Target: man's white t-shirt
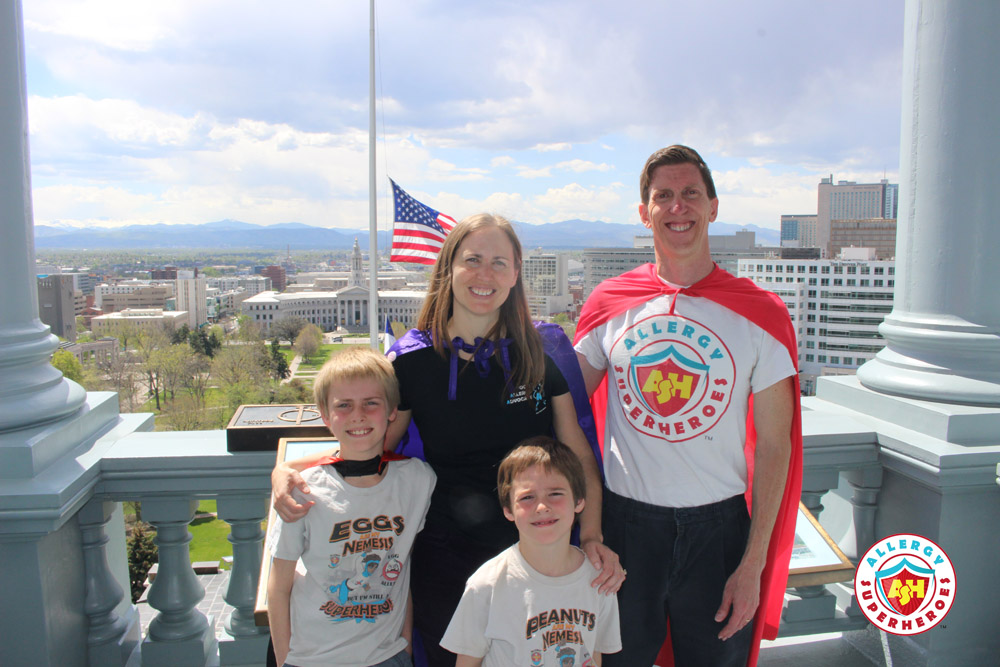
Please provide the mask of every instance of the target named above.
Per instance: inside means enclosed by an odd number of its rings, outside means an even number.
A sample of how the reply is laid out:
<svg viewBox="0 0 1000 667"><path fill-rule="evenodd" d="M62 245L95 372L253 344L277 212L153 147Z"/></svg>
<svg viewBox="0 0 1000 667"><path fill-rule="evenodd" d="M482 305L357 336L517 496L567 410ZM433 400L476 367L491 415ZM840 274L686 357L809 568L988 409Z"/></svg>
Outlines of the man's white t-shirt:
<svg viewBox="0 0 1000 667"><path fill-rule="evenodd" d="M608 403L605 425L604 465L608 489L622 496L664 507L689 507L709 504L747 492L747 470L744 452L749 396L795 374L795 368L786 348L756 324L711 300L679 294L659 297L631 309L588 332L574 347L596 369L607 369Z"/></svg>

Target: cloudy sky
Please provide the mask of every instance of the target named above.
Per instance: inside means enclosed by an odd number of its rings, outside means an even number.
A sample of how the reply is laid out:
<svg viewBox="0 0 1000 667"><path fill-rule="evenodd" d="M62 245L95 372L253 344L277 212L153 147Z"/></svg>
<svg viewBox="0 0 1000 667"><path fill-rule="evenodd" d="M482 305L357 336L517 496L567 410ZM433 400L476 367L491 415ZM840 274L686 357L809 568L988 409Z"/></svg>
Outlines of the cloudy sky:
<svg viewBox="0 0 1000 667"><path fill-rule="evenodd" d="M686 143L701 151L716 176L722 221L778 228L781 213L816 213L816 185L823 176L859 181L898 180L903 0L812 2L797 0L491 0L380 0L377 7L378 199L380 229L392 225L387 174L418 199L458 219L484 209L537 225L576 218L638 224L638 172L649 153L670 143ZM35 224L114 225L145 223L201 223L229 218L260 224L296 221L326 227L365 229L368 218L368 3L363 0L168 0L23 0Z"/></svg>

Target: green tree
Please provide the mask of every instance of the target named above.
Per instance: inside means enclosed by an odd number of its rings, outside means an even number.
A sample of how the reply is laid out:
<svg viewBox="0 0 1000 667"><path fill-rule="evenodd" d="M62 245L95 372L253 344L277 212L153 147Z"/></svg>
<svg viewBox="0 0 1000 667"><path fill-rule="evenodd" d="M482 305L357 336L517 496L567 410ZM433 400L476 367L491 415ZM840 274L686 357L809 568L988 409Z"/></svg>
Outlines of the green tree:
<svg viewBox="0 0 1000 667"><path fill-rule="evenodd" d="M120 409L121 413L133 413L137 407L138 388L141 376L141 370L138 364L133 363L130 355L124 352L107 359L101 359L97 364L101 387L118 392Z"/></svg>
<svg viewBox="0 0 1000 667"><path fill-rule="evenodd" d="M80 384L83 384L83 368L81 362L71 353L63 349L59 349L53 355L51 359L51 364L63 373L64 377Z"/></svg>
<svg viewBox="0 0 1000 667"><path fill-rule="evenodd" d="M260 326L247 315L243 314L236 317L236 329L233 338L240 342L255 342L262 339Z"/></svg>
<svg viewBox="0 0 1000 667"><path fill-rule="evenodd" d="M203 328L190 332L188 339L188 343L193 350L210 358L214 357L215 353L222 346L222 341L216 335L214 331L210 333Z"/></svg>
<svg viewBox="0 0 1000 667"><path fill-rule="evenodd" d="M226 397L228 406L234 410L241 404L266 402L271 371L271 359L263 342L238 345L228 345L221 350L211 362L211 373Z"/></svg>
<svg viewBox="0 0 1000 667"><path fill-rule="evenodd" d="M189 359L196 354L187 344L175 344L156 350L150 358L150 363L154 368L164 393L164 401L169 395L170 401L174 399L176 390L181 387L189 368Z"/></svg>
<svg viewBox="0 0 1000 667"><path fill-rule="evenodd" d="M273 372L275 379L280 380L287 379L291 372L287 360L280 350L280 344L278 339L274 338L271 343L270 350Z"/></svg>
<svg viewBox="0 0 1000 667"><path fill-rule="evenodd" d="M183 395L176 400L157 417L157 423L165 425L170 431L188 431L203 430L209 427L210 418L203 406L193 397Z"/></svg>
<svg viewBox="0 0 1000 667"><path fill-rule="evenodd" d="M191 332L188 324L185 323L171 332L170 340L171 344L179 344L188 342L188 339Z"/></svg>
<svg viewBox="0 0 1000 667"><path fill-rule="evenodd" d="M153 538L155 533L149 529L147 525L140 521L135 522L127 539L127 550L132 603L138 600L145 588L144 582L152 565L158 561L158 550Z"/></svg>
<svg viewBox="0 0 1000 667"><path fill-rule="evenodd" d="M156 351L169 345L170 333L165 327L154 327L139 327L133 336L136 358L146 378L149 394L154 397L157 411L161 409L160 400L160 382L159 369L154 356Z"/></svg>
<svg viewBox="0 0 1000 667"><path fill-rule="evenodd" d="M296 378L286 384L277 384L273 389L271 395L271 402L278 404L290 404L309 403L313 401L312 391L300 380Z"/></svg>
<svg viewBox="0 0 1000 667"><path fill-rule="evenodd" d="M186 369L181 384L198 406L204 409L205 405L205 398L210 381L211 360L206 355L194 354L187 358Z"/></svg>
<svg viewBox="0 0 1000 667"><path fill-rule="evenodd" d="M319 327L313 324L308 324L301 329L295 340L293 348L297 353L302 355L306 359L316 354L322 344L323 336L322 332Z"/></svg>
<svg viewBox="0 0 1000 667"><path fill-rule="evenodd" d="M272 323L270 330L272 336L281 340L286 340L291 342L296 341L301 331L309 324L303 317L284 317Z"/></svg>

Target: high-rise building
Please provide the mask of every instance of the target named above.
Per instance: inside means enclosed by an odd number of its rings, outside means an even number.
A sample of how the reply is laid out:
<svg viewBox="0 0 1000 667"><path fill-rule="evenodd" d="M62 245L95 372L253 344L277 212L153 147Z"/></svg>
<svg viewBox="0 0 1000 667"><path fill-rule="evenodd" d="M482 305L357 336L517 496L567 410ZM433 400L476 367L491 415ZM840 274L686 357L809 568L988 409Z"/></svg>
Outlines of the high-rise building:
<svg viewBox="0 0 1000 667"><path fill-rule="evenodd" d="M832 220L863 220L896 218L898 201L898 185L890 184L884 178L878 183L860 184L853 181L840 181L834 184L832 175L828 178L823 178L818 187L817 224L817 245L822 248L828 257L836 256L831 246ZM851 245L861 246L860 242Z"/></svg>
<svg viewBox="0 0 1000 667"><path fill-rule="evenodd" d="M569 289L568 255L564 253L549 253L538 251L530 251L523 258L521 272L532 316L543 317L569 310L573 302Z"/></svg>
<svg viewBox="0 0 1000 667"><path fill-rule="evenodd" d="M74 278L70 275L56 274L37 278L37 287L39 311L39 319L51 328L52 333L74 343L76 339L76 324L75 315L76 297L78 293L74 288Z"/></svg>
<svg viewBox="0 0 1000 667"><path fill-rule="evenodd" d="M831 224L830 251L833 256L839 255L843 249L854 247L874 248L877 259L888 259L895 258L897 222L896 218L875 218L866 220L832 219Z"/></svg>
<svg viewBox="0 0 1000 667"><path fill-rule="evenodd" d="M873 248L848 248L838 259L753 259L739 260L739 277L746 277L783 298L796 328L799 347L800 378L803 392L809 394L814 392L816 378L825 375L855 374L858 366L871 359L884 347L885 342L878 332L878 327L892 308L895 262L891 260L877 260Z"/></svg>
<svg viewBox="0 0 1000 667"><path fill-rule="evenodd" d="M284 291L287 283L286 278L286 273L283 267L275 265L270 265L259 270L260 275L270 278L274 290L279 292Z"/></svg>
<svg viewBox="0 0 1000 667"><path fill-rule="evenodd" d="M208 310L206 276L195 277L194 272L186 271L178 271L178 277L176 281L176 310L187 312L187 323L190 329L195 329L208 321Z"/></svg>
<svg viewBox="0 0 1000 667"><path fill-rule="evenodd" d="M650 243L650 247L618 248L586 248L583 253L584 275L584 295L588 295L602 281L619 275L642 264L655 262L654 251Z"/></svg>
<svg viewBox="0 0 1000 667"><path fill-rule="evenodd" d="M161 269L154 269L150 271L150 278L153 280L176 280L178 276L178 267L168 266ZM194 272L198 272L196 268Z"/></svg>
<svg viewBox="0 0 1000 667"><path fill-rule="evenodd" d="M816 239L817 215L812 214L781 215L781 246L795 246L797 241L798 247L813 247L817 246Z"/></svg>

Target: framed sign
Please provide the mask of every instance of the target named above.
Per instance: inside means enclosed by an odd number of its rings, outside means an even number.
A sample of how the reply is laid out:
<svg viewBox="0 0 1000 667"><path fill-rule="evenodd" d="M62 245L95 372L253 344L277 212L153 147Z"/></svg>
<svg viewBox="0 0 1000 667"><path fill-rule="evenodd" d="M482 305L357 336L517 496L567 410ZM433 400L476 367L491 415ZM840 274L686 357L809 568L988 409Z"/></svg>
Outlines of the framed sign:
<svg viewBox="0 0 1000 667"><path fill-rule="evenodd" d="M852 580L854 576L855 567L839 548L805 506L800 502L797 517L794 543L789 568L788 587L795 587L819 585Z"/></svg>
<svg viewBox="0 0 1000 667"><path fill-rule="evenodd" d="M271 561L271 528L277 519L277 514L271 506L268 513L268 529L265 536L263 552L254 611L254 619L257 626L265 627L269 625L267 613L267 582L269 577ZM338 447L339 441L331 436L310 438L279 438L276 460L276 464L300 458L309 454L315 453Z"/></svg>

